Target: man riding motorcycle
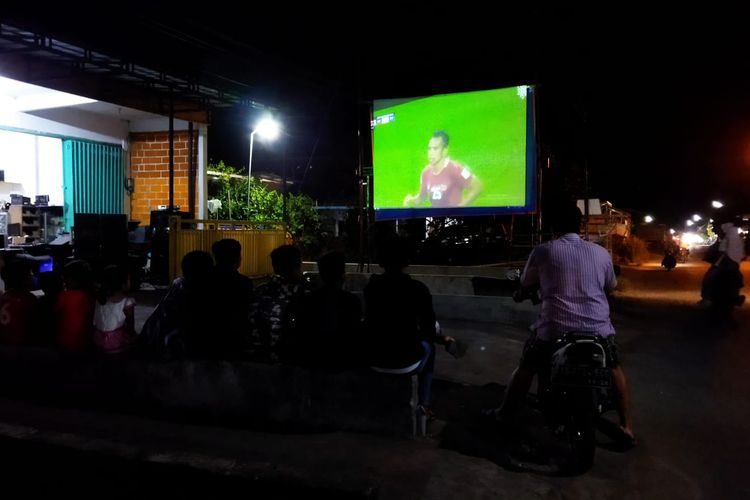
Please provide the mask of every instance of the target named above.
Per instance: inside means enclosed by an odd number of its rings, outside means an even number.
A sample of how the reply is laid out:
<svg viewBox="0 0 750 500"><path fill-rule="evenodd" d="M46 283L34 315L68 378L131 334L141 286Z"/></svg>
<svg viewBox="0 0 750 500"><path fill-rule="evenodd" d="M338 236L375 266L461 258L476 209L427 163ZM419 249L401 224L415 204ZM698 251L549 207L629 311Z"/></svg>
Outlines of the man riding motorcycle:
<svg viewBox="0 0 750 500"><path fill-rule="evenodd" d="M617 404L623 443L628 448L635 444L630 407L630 401L626 377L619 363L617 347L614 338L615 332L610 320L607 293L613 291L617 283L611 258L605 249L580 238L581 211L574 205L564 203L549 211L552 230L556 238L535 248L530 255L520 280L522 296L538 286L542 303L540 316L532 328L533 332L525 344L519 366L512 374L503 402L497 413L499 420L505 422L514 415L530 386L535 373L543 381L549 377L549 370L554 340L569 332L589 332L604 338L607 364L611 369L617 395Z"/></svg>
<svg viewBox="0 0 750 500"><path fill-rule="evenodd" d="M730 313L733 306L741 306L745 301L745 296L739 293L744 284L742 274L740 270L740 263L745 257L744 245L739 235L737 226L733 220L724 220L717 223L716 232L719 238L712 251L703 259L710 262L711 266L705 274L702 285L700 305L709 307L713 305Z"/></svg>

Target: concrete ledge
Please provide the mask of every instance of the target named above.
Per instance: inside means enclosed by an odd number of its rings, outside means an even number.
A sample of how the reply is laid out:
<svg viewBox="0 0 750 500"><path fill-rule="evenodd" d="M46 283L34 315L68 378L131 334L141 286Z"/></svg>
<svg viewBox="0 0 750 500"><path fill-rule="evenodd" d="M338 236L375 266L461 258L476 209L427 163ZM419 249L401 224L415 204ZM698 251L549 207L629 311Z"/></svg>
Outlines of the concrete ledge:
<svg viewBox="0 0 750 500"><path fill-rule="evenodd" d="M424 275L478 276L491 277L504 279L508 271L516 269L523 269L526 261L517 261L497 264L470 266L442 265L421 265L413 264L409 265L406 271L410 274ZM364 273L362 274L380 273L384 270L376 263L366 264L362 267L355 263L346 263L346 274ZM317 273L317 263L307 261L302 264L303 271Z"/></svg>
<svg viewBox="0 0 750 500"><path fill-rule="evenodd" d="M185 421L195 421L276 430L346 430L404 436L416 436L416 377L401 377L368 372L320 373L296 367L220 361L186 361L161 363L123 356L70 356L44 349L1 347L0 352L0 392L9 397L64 406L92 408L131 414L141 414Z"/></svg>

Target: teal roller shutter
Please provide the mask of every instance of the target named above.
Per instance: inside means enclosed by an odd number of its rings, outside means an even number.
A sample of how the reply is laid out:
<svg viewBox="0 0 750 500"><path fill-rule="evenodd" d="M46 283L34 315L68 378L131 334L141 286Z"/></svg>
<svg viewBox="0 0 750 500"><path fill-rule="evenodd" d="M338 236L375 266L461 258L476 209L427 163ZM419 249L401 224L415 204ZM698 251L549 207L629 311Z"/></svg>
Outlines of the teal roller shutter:
<svg viewBox="0 0 750 500"><path fill-rule="evenodd" d="M122 147L113 145L68 139L63 141L63 168L64 214L66 231L71 229L75 213L117 214L124 213L124 155Z"/></svg>

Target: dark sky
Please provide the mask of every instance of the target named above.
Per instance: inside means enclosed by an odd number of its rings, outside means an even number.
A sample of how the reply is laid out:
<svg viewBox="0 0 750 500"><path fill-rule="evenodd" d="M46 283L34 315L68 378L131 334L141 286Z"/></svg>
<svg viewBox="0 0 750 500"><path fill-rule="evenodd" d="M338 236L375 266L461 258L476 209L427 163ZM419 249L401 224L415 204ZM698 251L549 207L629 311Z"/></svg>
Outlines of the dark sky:
<svg viewBox="0 0 750 500"><path fill-rule="evenodd" d="M750 74L742 25L745 12L718 6L710 12L678 10L583 11L575 9L527 10L520 8L503 16L449 16L445 12L412 19L382 18L362 34L359 27L341 25L333 38L318 25L287 26L283 35L288 45L279 48L255 43L266 53L278 55L298 69L307 70L330 83L330 100L292 111L291 134L299 134L299 149L288 155L288 165L300 176L309 160L312 164L302 190L322 199L353 197L357 146L356 139L357 115L371 98L412 96L493 88L524 83L538 84L538 130L542 153L552 157L547 190L566 190L583 197L587 171L590 196L606 199L640 217L648 213L673 226L694 212L705 213L712 198L731 203L736 211L750 212ZM245 164L246 146L237 159ZM230 158L231 146L221 152ZM317 141L314 151L308 141Z"/></svg>
<svg viewBox="0 0 750 500"><path fill-rule="evenodd" d="M529 83L537 85L537 124L542 155L551 157L551 170L546 173L545 192L565 191L583 197L587 183L590 196L605 199L640 216L649 213L673 225L695 212L704 212L715 197L734 204L734 211L750 212L750 74L746 38L746 9L714 3L693 10L609 5L596 8L527 6L521 3L480 7L458 4L448 7L432 6L410 16L380 3L370 17L359 10L326 12L317 7L267 10L251 7L249 15L217 7L194 16L133 9L114 22L66 21L67 31L146 58L154 52L153 32L178 40L187 49L181 58L193 66L248 85L253 98L277 108L286 128L283 140L271 145L256 143L252 171L279 171L284 163L302 191L324 202L354 202L358 153L357 129L369 136L367 119L370 100L485 89ZM247 161L249 127L256 113L245 108L215 112L209 135L209 156L245 168ZM46 16L47 25L60 25L61 16Z"/></svg>

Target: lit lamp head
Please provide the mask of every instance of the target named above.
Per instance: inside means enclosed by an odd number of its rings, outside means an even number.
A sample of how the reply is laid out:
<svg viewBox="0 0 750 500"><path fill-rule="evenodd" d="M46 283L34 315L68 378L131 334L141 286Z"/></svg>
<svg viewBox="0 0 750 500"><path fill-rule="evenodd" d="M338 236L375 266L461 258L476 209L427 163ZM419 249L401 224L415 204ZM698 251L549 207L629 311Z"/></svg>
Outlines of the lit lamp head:
<svg viewBox="0 0 750 500"><path fill-rule="evenodd" d="M271 141L275 140L279 136L280 132L280 126L279 122L269 117L265 117L258 123L252 133L253 134L257 133L264 139Z"/></svg>

